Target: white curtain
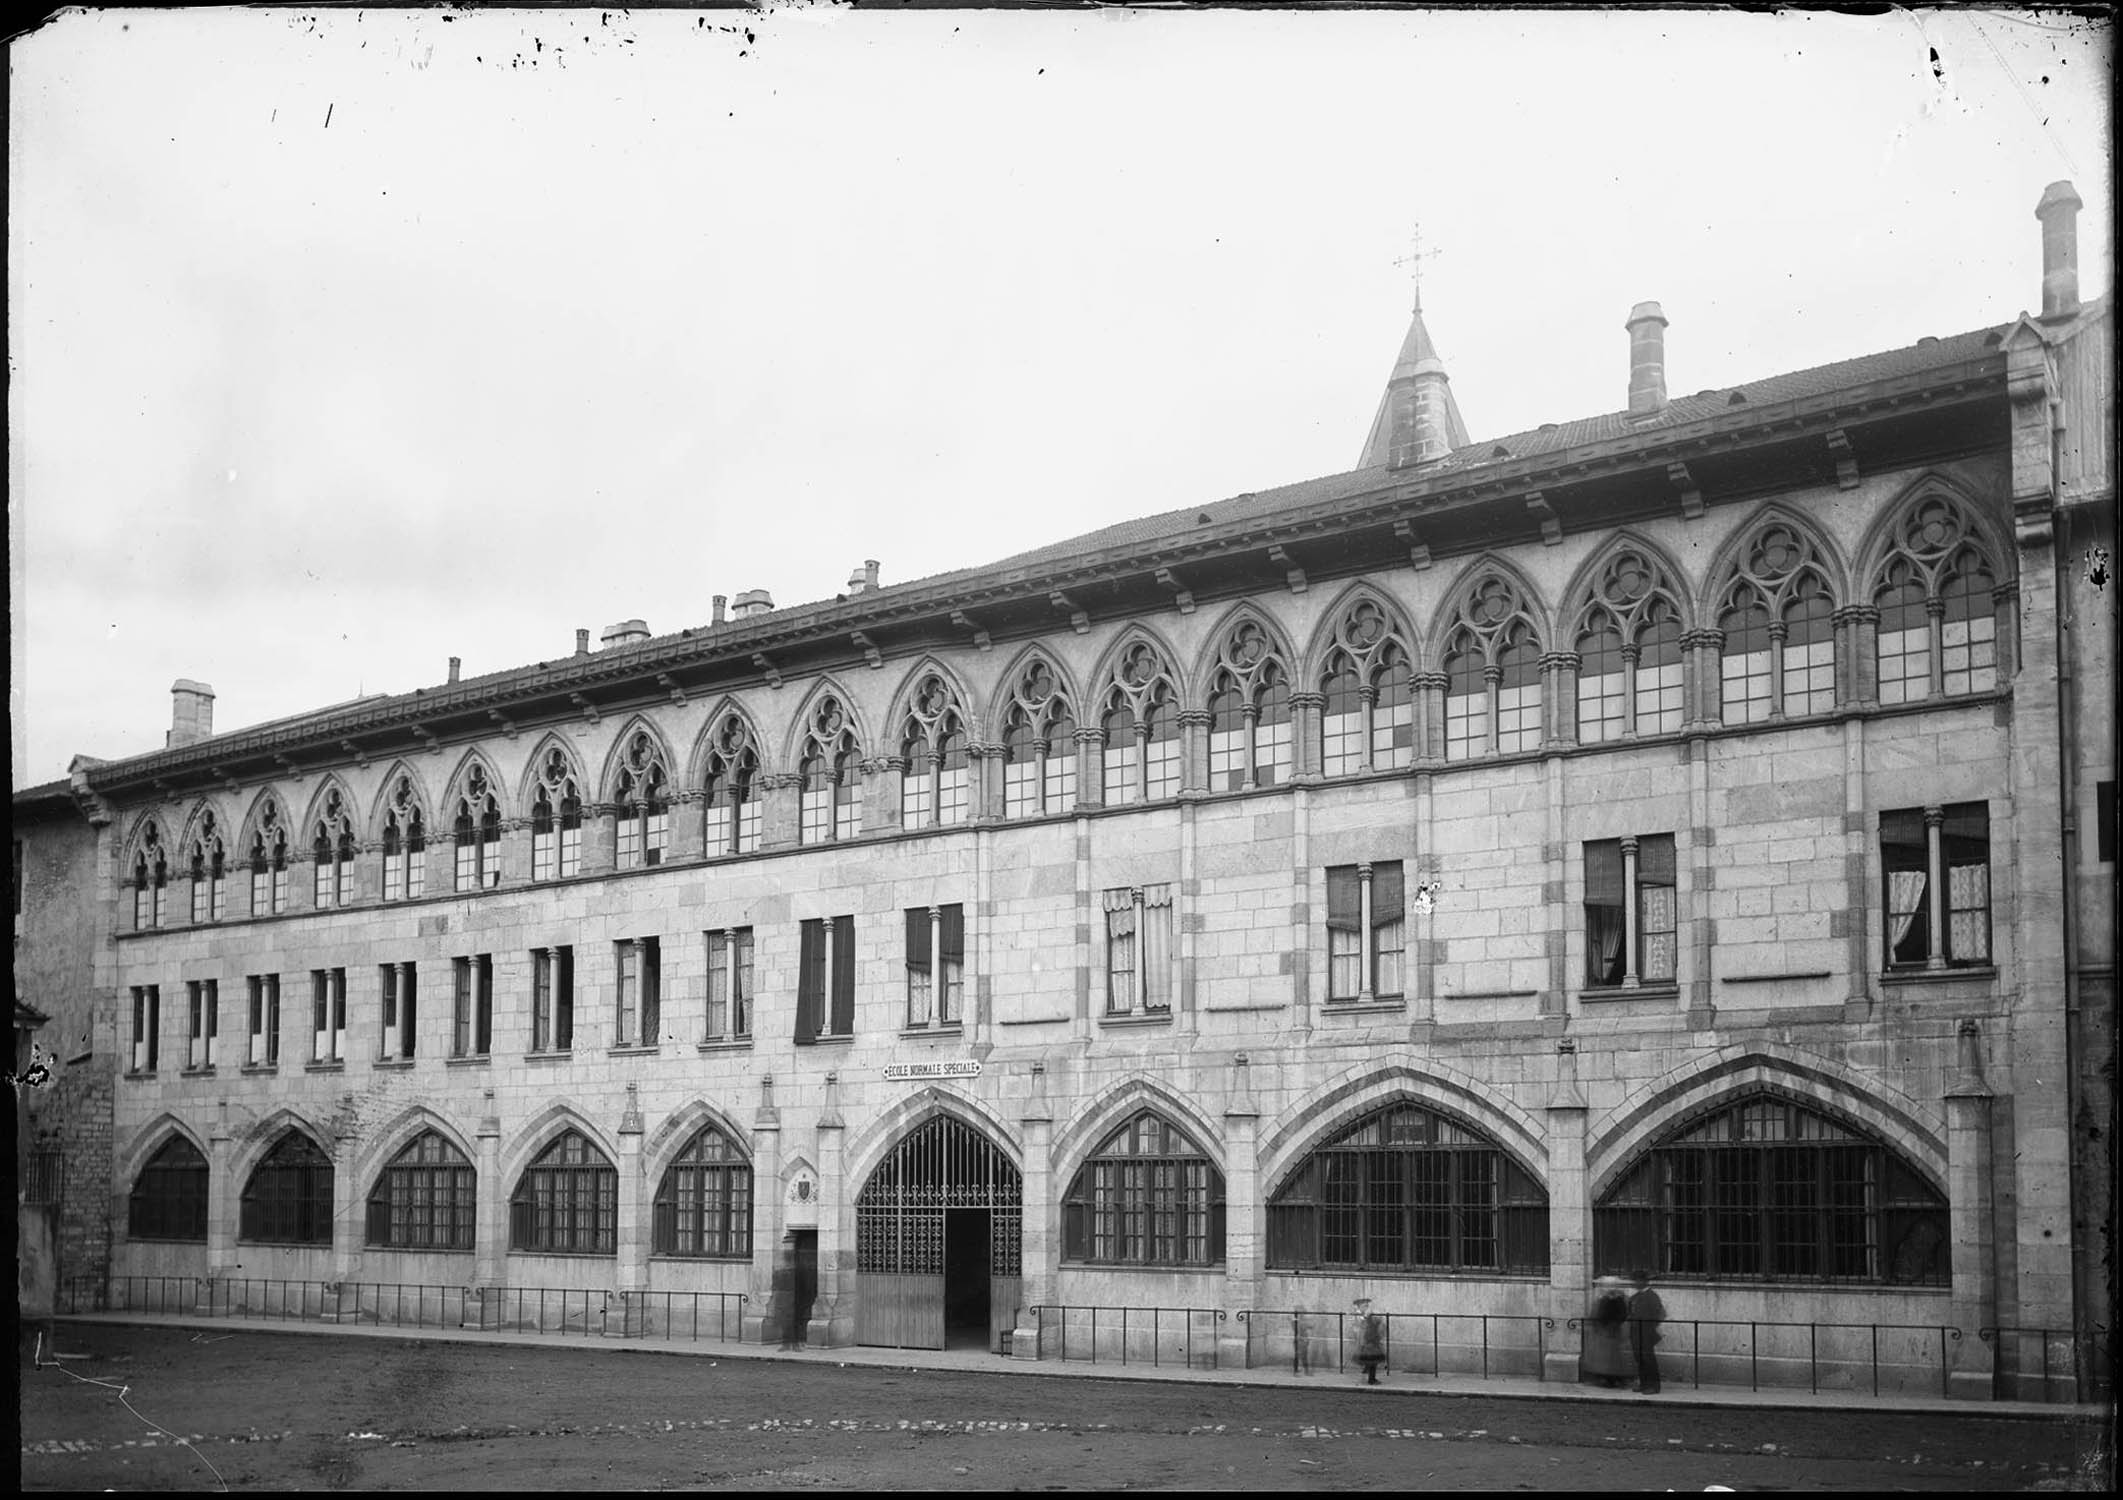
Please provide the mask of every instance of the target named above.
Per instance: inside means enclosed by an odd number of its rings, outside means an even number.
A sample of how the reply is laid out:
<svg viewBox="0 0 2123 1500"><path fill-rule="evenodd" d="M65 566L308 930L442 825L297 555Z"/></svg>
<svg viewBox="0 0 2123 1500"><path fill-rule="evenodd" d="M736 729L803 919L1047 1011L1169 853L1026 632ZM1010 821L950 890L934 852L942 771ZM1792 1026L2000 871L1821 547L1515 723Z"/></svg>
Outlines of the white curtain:
<svg viewBox="0 0 2123 1500"><path fill-rule="evenodd" d="M1888 947L1890 954L1902 943L1923 906L1928 880L1927 873L1920 871L1894 871L1889 876L1889 906L1890 928Z"/></svg>

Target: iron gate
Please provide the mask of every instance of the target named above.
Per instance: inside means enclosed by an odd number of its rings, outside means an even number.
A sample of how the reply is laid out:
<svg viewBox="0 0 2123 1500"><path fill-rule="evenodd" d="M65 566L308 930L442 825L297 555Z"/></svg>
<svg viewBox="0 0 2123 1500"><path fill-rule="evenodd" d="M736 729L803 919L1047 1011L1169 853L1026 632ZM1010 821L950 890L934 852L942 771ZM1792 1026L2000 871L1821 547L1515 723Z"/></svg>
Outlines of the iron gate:
<svg viewBox="0 0 2123 1500"><path fill-rule="evenodd" d="M858 1343L900 1347L943 1348L947 1233L946 1214L956 1210L988 1213L989 1345L998 1349L1001 1331L1014 1326L1021 1275L1022 1182L1020 1172L983 1132L953 1116L939 1116L912 1130L873 1173L857 1198Z"/></svg>

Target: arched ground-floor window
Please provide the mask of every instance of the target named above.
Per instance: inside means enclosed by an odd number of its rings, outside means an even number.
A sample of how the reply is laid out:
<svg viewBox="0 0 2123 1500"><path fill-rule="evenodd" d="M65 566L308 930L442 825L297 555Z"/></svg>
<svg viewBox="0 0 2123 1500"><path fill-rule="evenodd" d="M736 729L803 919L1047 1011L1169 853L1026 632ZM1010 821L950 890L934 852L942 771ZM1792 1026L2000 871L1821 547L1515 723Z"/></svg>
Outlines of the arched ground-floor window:
<svg viewBox="0 0 2123 1500"><path fill-rule="evenodd" d="M1110 1133L1075 1175L1063 1204L1064 1260L1080 1262L1201 1267L1224 1262L1225 1190L1223 1177L1193 1140L1154 1111L1144 1110Z"/></svg>
<svg viewBox="0 0 2123 1500"><path fill-rule="evenodd" d="M1901 1155L1854 1125L1780 1093L1764 1090L1718 1104L1684 1121L1643 1152L1598 1201L1594 1216L1596 1266L1601 1273L1653 1269L1665 1275L1743 1280L1941 1286L1950 1281L1947 1202Z"/></svg>
<svg viewBox="0 0 2123 1500"><path fill-rule="evenodd" d="M129 1195L128 1232L132 1238L204 1242L207 1238L209 1164L192 1141L178 1134L165 1143L142 1168Z"/></svg>
<svg viewBox="0 0 2123 1500"><path fill-rule="evenodd" d="M752 1252L752 1170L739 1148L718 1127L703 1126L666 1170L653 1203L653 1249L656 1254L708 1258L749 1259Z"/></svg>
<svg viewBox="0 0 2123 1500"><path fill-rule="evenodd" d="M1269 1268L1380 1272L1543 1272L1549 1267L1547 1194L1514 1157L1470 1127L1433 1109L1402 1100L1375 1111L1339 1132L1301 1162L1269 1199Z"/></svg>
<svg viewBox="0 0 2123 1500"><path fill-rule="evenodd" d="M441 1134L430 1129L413 1140L381 1171L367 1199L367 1242L372 1246L420 1250L473 1250L476 1236L476 1172L470 1160Z"/></svg>
<svg viewBox="0 0 2123 1500"><path fill-rule="evenodd" d="M567 1131L555 1139L526 1169L510 1199L511 1249L520 1251L611 1255L616 1253L618 1174L604 1154L577 1131Z"/></svg>
<svg viewBox="0 0 2123 1500"><path fill-rule="evenodd" d="M330 1245L333 1238L333 1167L329 1158L307 1135L293 1129L282 1135L254 1169L241 1197L239 1239L255 1242Z"/></svg>

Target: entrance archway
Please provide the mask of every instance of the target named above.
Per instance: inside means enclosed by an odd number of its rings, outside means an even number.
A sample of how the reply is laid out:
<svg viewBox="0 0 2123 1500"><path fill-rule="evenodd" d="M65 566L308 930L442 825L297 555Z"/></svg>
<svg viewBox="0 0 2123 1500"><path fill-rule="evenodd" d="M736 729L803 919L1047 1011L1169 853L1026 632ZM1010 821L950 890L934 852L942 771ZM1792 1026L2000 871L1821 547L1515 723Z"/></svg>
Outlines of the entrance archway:
<svg viewBox="0 0 2123 1500"><path fill-rule="evenodd" d="M911 1131L878 1166L857 1197L857 1343L867 1345L941 1349L949 1343L977 1343L999 1352L1002 1332L1014 1324L1021 1284L1021 1174L1000 1148L978 1129L949 1115L933 1118Z"/></svg>

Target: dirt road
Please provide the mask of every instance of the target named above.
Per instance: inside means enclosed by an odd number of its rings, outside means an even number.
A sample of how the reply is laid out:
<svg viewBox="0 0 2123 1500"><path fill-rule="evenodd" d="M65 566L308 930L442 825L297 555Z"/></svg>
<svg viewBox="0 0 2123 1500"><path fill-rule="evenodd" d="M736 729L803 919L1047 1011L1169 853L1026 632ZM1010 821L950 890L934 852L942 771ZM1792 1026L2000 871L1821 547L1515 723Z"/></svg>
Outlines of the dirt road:
<svg viewBox="0 0 2123 1500"><path fill-rule="evenodd" d="M2078 1489L2113 1471L2104 1422L1843 1410L1798 1411L1454 1396L1338 1383L1288 1389L840 1366L824 1351L786 1362L590 1348L525 1347L95 1325L62 1327L60 1367L21 1361L22 1483L25 1489L394 1489L543 1490L618 1488L1339 1489L1384 1487L1574 1489Z"/></svg>

